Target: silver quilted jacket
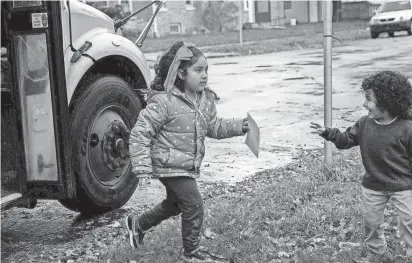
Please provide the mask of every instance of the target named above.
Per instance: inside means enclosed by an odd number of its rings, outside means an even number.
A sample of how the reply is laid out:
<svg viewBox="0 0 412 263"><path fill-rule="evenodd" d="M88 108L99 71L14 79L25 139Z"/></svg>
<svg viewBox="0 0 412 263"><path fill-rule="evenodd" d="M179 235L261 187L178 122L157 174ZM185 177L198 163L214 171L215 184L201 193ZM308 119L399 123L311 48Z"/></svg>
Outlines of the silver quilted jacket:
<svg viewBox="0 0 412 263"><path fill-rule="evenodd" d="M204 140L206 136L217 139L221 139L244 135L242 128L243 119L225 119L217 117L214 93L207 89L203 91L196 105L184 94L174 87L170 100L165 92L149 91L147 107L140 112L137 122L131 132L129 147L133 171L138 177L144 177L151 175L158 177L172 177L185 176L195 178L199 177L201 164L205 154Z"/></svg>

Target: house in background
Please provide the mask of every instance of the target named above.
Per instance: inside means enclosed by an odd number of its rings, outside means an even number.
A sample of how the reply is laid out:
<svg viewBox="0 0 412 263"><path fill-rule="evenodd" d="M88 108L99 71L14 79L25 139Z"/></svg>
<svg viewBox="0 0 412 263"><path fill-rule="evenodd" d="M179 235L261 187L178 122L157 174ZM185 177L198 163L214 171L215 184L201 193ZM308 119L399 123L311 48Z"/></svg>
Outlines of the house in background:
<svg viewBox="0 0 412 263"><path fill-rule="evenodd" d="M192 1L167 1L160 10L155 20L153 27L154 35L161 36L169 34L189 34L196 30L194 29L202 25L202 20L203 1Z"/></svg>
<svg viewBox="0 0 412 263"><path fill-rule="evenodd" d="M373 14L374 10L375 12L383 2L382 0L342 0L342 19L347 20L367 20L371 18Z"/></svg>
<svg viewBox="0 0 412 263"><path fill-rule="evenodd" d="M133 1L125 0L111 0L107 1L95 0L79 0L82 2L92 6L98 9L100 8L109 7L114 7L118 6L118 5L122 7L122 11L127 14L128 13L130 13L133 8Z"/></svg>
<svg viewBox="0 0 412 263"><path fill-rule="evenodd" d="M231 2L242 9L242 24L248 23L253 24L257 27L268 27L288 25L293 21L299 23L315 23L323 21L322 0L294 0L290 1L268 0L246 0L238 1L222 0L225 2ZM171 34L191 34L204 27L203 14L209 3L217 0L189 0L185 1L177 0L166 1L154 21L149 36L159 37ZM150 3L152 1L116 0L103 1L95 0L80 0L96 7L108 7L121 6L124 14L135 11ZM131 19L124 27L128 30L136 30L137 33L141 32L157 6L153 5L152 8L149 8ZM239 21L236 17L225 24L225 29L230 30L237 30L239 27ZM333 4L342 2L338 0Z"/></svg>
<svg viewBox="0 0 412 263"><path fill-rule="evenodd" d="M141 9L153 1L119 0L109 0L105 1L97 0L79 0L82 2L104 11L104 8L116 8L120 5L123 15L126 16L136 11ZM153 13L154 9L149 7L130 19L122 28L130 32L134 31L134 35L139 35L143 30L147 23L150 19Z"/></svg>
<svg viewBox="0 0 412 263"><path fill-rule="evenodd" d="M196 1L179 1L167 1L161 9L159 13L156 17L153 29L155 35L160 36L171 34L189 34L200 31L198 30L204 28L203 17L204 10L207 8L208 4L211 0ZM249 12L249 4L254 1L249 0L243 0L241 5L243 17L243 23L250 21ZM226 28L234 29L238 27L238 19L233 19L234 23L226 25ZM239 1L226 1L229 2L233 2L239 7Z"/></svg>
<svg viewBox="0 0 412 263"><path fill-rule="evenodd" d="M243 0L240 7L242 11L242 23L252 23L257 24L261 27L268 27L289 24L292 18L299 23L314 23L322 21L322 0L281 1L275 0ZM172 1L166 2L165 6L157 16L153 31L159 36L167 34L184 34L193 32L193 30L203 26L202 15L204 10L207 6L208 2L214 0L204 0L202 1ZM227 25L227 28L237 30L239 21L238 19L233 19L231 25ZM226 0L226 2L232 2L238 6L240 1L230 1Z"/></svg>
<svg viewBox="0 0 412 263"><path fill-rule="evenodd" d="M203 27L202 15L204 10L207 6L208 0L199 1L197 0L175 0L171 1L166 1L160 10L155 19L148 36L152 36L157 37L172 34L189 34ZM124 15L126 15L138 10L151 3L153 1L115 0L102 1L98 0L79 0L94 7L100 9L121 6ZM126 30L134 30L138 33L142 31L152 15L157 6L154 4L129 20L125 27ZM243 0L244 23L248 21L248 5L251 0ZM232 1L237 3L240 1Z"/></svg>
<svg viewBox="0 0 412 263"><path fill-rule="evenodd" d="M280 25L290 24L291 20L295 20L299 23L314 23L322 21L322 0L313 0L291 1L254 1L253 9L249 15L253 17L252 21L259 24Z"/></svg>

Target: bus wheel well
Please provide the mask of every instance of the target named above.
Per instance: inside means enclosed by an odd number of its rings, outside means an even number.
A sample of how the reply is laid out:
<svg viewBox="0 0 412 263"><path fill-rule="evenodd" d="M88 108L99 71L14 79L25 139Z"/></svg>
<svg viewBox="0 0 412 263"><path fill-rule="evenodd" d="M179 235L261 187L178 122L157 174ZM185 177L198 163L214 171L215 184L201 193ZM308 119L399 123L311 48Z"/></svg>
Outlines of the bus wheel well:
<svg viewBox="0 0 412 263"><path fill-rule="evenodd" d="M129 59L125 57L119 56L109 56L95 62L95 63L84 75L78 84L74 92L70 101L69 111L72 112L75 103L78 99L82 93L84 88L88 86L87 84L95 80L97 76L106 75L112 75L120 77L130 84L139 98L144 108L145 106L145 92L148 88L143 75L139 68Z"/></svg>

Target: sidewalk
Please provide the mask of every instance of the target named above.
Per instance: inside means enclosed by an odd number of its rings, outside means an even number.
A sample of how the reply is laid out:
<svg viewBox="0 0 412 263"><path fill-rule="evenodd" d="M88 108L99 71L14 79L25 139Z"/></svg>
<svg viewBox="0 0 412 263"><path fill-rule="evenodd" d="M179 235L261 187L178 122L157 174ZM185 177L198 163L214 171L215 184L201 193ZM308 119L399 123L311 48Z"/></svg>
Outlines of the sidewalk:
<svg viewBox="0 0 412 263"><path fill-rule="evenodd" d="M208 58L213 58L230 57L237 56L240 54L235 52L231 53L222 53L206 52L205 55ZM236 46L240 44L238 43L230 43L226 44L214 45L202 46L198 46L199 49L218 48L232 46ZM145 56L148 61L156 61L157 57L161 52L162 51L157 51L159 52L151 52L145 53ZM257 43L268 42L278 40L276 39L265 39L267 40L253 41L243 42L243 45L253 44Z"/></svg>
<svg viewBox="0 0 412 263"><path fill-rule="evenodd" d="M207 59L208 58L215 58L230 57L237 56L240 54L236 53L204 53ZM157 58L161 52L159 51L160 52L156 52L144 53L145 56L147 61L150 63L152 63L156 62Z"/></svg>

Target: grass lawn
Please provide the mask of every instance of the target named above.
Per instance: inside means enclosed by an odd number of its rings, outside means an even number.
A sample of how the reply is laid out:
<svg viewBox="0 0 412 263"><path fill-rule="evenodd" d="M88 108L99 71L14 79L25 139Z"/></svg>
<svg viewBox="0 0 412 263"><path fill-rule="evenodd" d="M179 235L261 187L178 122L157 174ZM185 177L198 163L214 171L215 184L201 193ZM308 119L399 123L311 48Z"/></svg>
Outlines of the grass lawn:
<svg viewBox="0 0 412 263"><path fill-rule="evenodd" d="M199 47L206 47L201 49L208 52L237 52L243 54L256 54L268 52L282 51L283 50L310 47L315 47L322 44L323 38L323 23L316 23L312 24L299 24L294 27L287 27L284 29L255 29L243 31L243 40L245 43L242 48L239 45L239 32L235 32L213 33L205 35L172 35L167 37L155 39L151 38L147 38L144 43L142 49L145 52L154 52L162 50L170 46L177 41L183 41L195 43ZM333 23L333 31L335 36L343 41L347 41L366 38L369 38L369 33L366 29L368 25L367 21L348 21L346 22L337 22ZM136 35L132 33L128 32L126 36L132 40L136 40ZM258 42L258 45L254 44L247 44L247 42ZM340 44L334 40L335 44Z"/></svg>
<svg viewBox="0 0 412 263"><path fill-rule="evenodd" d="M333 262L348 263L365 255L366 251L362 244L363 236L363 225L360 201L360 177L363 171L358 149L334 152L334 166L323 171L323 150L303 151L296 161L286 166L260 172L250 179L235 186L228 186L217 183L203 186L201 191L205 201L206 214L202 244L219 254L231 258L236 262L250 263L255 262L299 262L306 263ZM145 238L145 245L137 250L131 250L125 237L115 240L111 249L99 258L100 262L128 262L132 260L139 262L178 262L179 251L181 247L180 224L180 216L164 222L149 232ZM392 206L388 205L385 216L386 221L385 230L389 248L398 253L403 253L400 240L396 238L396 214ZM396 263L407 263L399 258Z"/></svg>

